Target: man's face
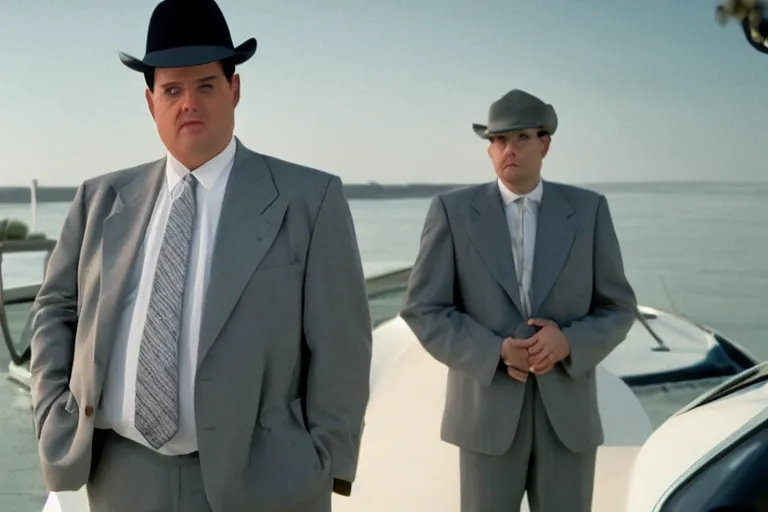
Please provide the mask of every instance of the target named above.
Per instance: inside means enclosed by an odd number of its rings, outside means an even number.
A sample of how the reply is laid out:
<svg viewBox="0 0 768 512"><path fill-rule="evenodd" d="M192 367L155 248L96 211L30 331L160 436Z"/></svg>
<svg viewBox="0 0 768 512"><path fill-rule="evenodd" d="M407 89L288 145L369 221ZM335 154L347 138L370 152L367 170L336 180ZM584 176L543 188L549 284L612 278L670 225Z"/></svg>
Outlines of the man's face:
<svg viewBox="0 0 768 512"><path fill-rule="evenodd" d="M538 182L543 160L549 149L550 139L548 135L539 136L540 129L527 129L491 136L488 152L497 176L510 185Z"/></svg>
<svg viewBox="0 0 768 512"><path fill-rule="evenodd" d="M146 97L149 108L157 127L160 138L170 153L192 171L222 151L230 141L234 130L234 111L240 96L239 76L235 74L230 85L219 62L199 66L156 69L154 91L146 90Z"/></svg>

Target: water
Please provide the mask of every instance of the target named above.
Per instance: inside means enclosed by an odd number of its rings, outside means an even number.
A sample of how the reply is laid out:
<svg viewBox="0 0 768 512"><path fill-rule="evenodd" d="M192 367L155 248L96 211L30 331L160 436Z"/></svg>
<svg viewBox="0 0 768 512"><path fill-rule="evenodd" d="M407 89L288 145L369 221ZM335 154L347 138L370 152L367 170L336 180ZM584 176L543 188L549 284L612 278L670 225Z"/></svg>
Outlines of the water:
<svg viewBox="0 0 768 512"><path fill-rule="evenodd" d="M750 350L761 359L768 359L768 317L765 313L768 292L768 184L698 184L594 185L608 197L624 258L626 272L642 304L677 311L721 331ZM429 200L410 200L350 201L363 259L366 264L381 262L412 262L418 249L420 231ZM1 406L0 432L29 432L29 439L9 439L3 435L0 447L0 459L16 461L8 471L0 470L0 509L39 512L44 494L35 457L28 400L20 391ZM689 387L641 395L641 400L656 425L705 389ZM42 257L10 255L4 265L6 287L37 282L42 274ZM68 204L40 204L37 216L37 230L58 238ZM29 205L0 205L0 217L14 217L29 222L31 218Z"/></svg>

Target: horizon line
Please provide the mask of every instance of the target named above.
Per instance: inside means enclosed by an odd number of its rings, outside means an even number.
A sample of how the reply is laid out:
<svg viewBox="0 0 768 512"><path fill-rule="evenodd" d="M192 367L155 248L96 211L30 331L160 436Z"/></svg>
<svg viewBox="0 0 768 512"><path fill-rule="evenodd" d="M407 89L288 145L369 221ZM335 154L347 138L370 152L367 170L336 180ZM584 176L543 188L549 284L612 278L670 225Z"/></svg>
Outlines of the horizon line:
<svg viewBox="0 0 768 512"><path fill-rule="evenodd" d="M647 180L643 181L631 180L571 181L553 180L543 177L544 181L550 181L562 183L570 183L578 185L655 185L716 184L768 184L768 177L761 179L700 179L678 180ZM469 186L492 181L496 178L490 177L486 180L461 182L457 181L425 181L403 182L381 182L373 180L365 182L343 182L343 186L379 186L384 187L427 186ZM82 183L76 182L71 184L53 185L42 184L38 178L38 189L61 189L76 188ZM35 177L26 184L0 184L0 189L28 189Z"/></svg>

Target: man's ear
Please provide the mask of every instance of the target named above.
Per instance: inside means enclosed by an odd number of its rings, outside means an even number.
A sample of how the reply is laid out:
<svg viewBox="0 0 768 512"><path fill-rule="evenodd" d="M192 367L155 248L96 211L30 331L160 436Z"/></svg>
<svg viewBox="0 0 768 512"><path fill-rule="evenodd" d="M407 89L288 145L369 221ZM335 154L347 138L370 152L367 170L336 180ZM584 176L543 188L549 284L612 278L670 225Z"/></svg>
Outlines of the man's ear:
<svg viewBox="0 0 768 512"><path fill-rule="evenodd" d="M241 85L239 74L235 73L232 78L232 82L231 86L233 90L234 102L233 107L237 107L239 103L241 94L240 83Z"/></svg>
<svg viewBox="0 0 768 512"><path fill-rule="evenodd" d="M152 92L147 88L145 91L145 96L147 103L147 105L153 119L155 119L155 112L153 99L152 94Z"/></svg>
<svg viewBox="0 0 768 512"><path fill-rule="evenodd" d="M551 141L551 137L550 135L546 135L542 137L541 138L543 145L542 153L542 157L544 157L548 154L550 147Z"/></svg>

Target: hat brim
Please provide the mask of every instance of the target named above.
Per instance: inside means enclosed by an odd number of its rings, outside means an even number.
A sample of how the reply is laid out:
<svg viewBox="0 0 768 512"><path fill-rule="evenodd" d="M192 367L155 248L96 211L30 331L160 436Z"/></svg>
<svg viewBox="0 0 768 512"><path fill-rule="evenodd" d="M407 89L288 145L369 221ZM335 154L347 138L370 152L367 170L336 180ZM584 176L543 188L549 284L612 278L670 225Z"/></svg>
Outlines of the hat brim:
<svg viewBox="0 0 768 512"><path fill-rule="evenodd" d="M121 51L118 56L123 64L134 71L145 73L158 68L185 67L201 65L222 60L228 60L236 66L247 61L255 54L257 47L257 42L255 38L250 38L233 50L222 46L186 46L148 53L143 60L134 57Z"/></svg>
<svg viewBox="0 0 768 512"><path fill-rule="evenodd" d="M488 131L487 126L479 124L473 124L472 127L474 132L481 138L487 140L493 135L518 131L535 128L547 129L544 127L539 125L521 124L510 126L498 130Z"/></svg>

